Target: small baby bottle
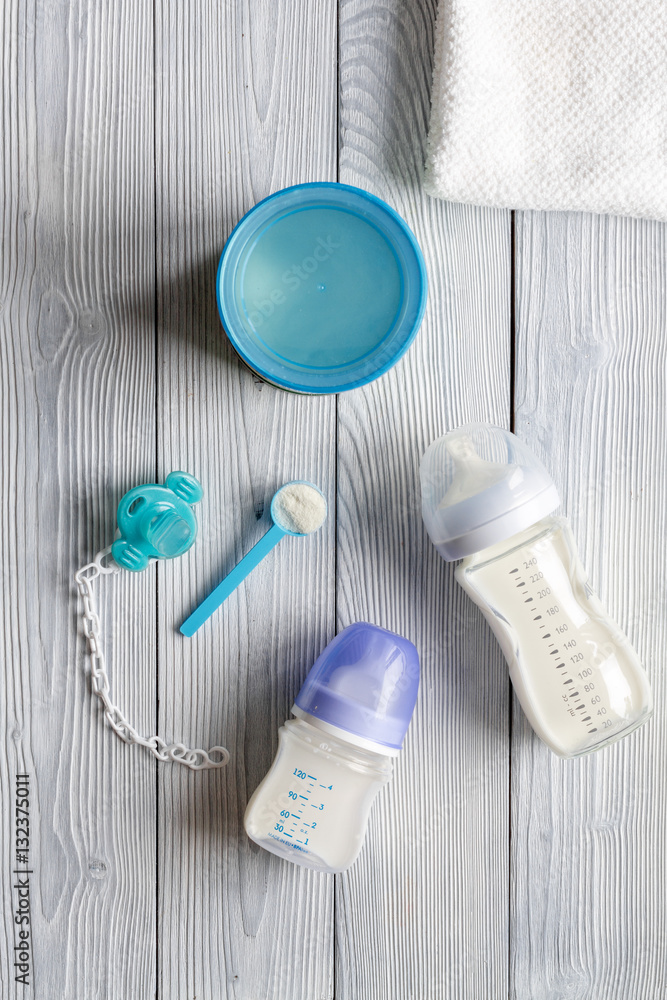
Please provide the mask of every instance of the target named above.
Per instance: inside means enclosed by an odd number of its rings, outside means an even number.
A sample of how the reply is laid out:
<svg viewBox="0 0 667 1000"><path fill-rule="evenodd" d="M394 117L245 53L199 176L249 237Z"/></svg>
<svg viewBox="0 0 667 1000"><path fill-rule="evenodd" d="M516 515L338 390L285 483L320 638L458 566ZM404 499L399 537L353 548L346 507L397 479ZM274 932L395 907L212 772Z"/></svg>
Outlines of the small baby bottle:
<svg viewBox="0 0 667 1000"><path fill-rule="evenodd" d="M371 624L357 623L346 628L326 647L308 674L291 711L296 717L279 729L279 748L271 769L252 795L243 820L248 836L265 849L285 859L329 874L344 871L355 861L364 840L370 809L379 789L390 780L393 768L392 759L399 753L416 701L419 679L419 661L416 648L408 640Z"/></svg>
<svg viewBox="0 0 667 1000"><path fill-rule="evenodd" d="M536 457L514 434L492 425L474 424L450 432L428 447L421 464L423 519L432 540L445 561L462 559L455 577L486 617L509 663L511 678L523 709L536 733L557 754L570 758L593 751L624 736L647 720L653 708L648 680L631 645L591 590L566 519L549 516L560 502L553 480Z"/></svg>

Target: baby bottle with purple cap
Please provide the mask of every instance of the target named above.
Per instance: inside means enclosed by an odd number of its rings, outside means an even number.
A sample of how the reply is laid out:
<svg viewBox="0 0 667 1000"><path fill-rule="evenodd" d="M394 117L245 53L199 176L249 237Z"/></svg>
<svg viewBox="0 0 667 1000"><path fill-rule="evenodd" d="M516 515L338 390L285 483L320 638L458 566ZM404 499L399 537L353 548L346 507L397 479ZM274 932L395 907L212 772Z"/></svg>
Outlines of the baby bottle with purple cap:
<svg viewBox="0 0 667 1000"><path fill-rule="evenodd" d="M291 711L295 717L279 729L279 747L273 765L249 801L244 820L247 835L265 849L288 860L319 871L334 873L347 869L357 857L362 846L372 803L381 787L390 780L393 768L392 760L399 752L416 703L419 680L419 660L415 645L399 635L367 623L356 623L343 630L324 650L308 674Z"/></svg>

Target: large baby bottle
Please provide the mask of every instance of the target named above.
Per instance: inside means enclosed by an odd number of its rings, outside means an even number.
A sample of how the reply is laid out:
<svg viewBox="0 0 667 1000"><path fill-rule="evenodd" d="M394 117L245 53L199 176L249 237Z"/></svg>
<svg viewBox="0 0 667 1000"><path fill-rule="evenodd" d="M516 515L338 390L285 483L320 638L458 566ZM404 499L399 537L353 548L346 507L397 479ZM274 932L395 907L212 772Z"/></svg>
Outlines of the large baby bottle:
<svg viewBox="0 0 667 1000"><path fill-rule="evenodd" d="M647 678L629 641L607 614L590 588L566 519L550 516L560 500L548 471L514 434L492 425L474 424L450 432L430 446L421 462L423 517L430 537L445 560L462 560L456 570L456 578L487 618L507 658L514 687L525 713L537 734L557 755L572 757L593 751L624 736L643 723L652 713L652 698Z"/></svg>
<svg viewBox="0 0 667 1000"><path fill-rule="evenodd" d="M327 646L310 671L291 711L296 717L279 729L279 747L273 765L250 799L243 822L248 836L263 848L297 864L328 873L342 872L355 861L364 840L370 809L379 789L392 777L392 758L398 754L416 702L419 679L419 661L416 649L408 640L371 624L359 623L347 627Z"/></svg>

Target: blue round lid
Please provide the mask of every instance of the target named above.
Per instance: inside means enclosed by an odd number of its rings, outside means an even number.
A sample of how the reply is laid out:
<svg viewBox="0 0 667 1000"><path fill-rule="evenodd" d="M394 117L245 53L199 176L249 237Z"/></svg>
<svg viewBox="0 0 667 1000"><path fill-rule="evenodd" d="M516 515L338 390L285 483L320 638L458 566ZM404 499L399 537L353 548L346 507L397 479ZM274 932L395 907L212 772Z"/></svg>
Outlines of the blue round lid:
<svg viewBox="0 0 667 1000"><path fill-rule="evenodd" d="M355 623L345 629L327 646L309 672L295 702L295 714L305 714L383 748L395 751L400 749L416 703L419 681L419 658L415 646L403 637L369 623Z"/></svg>
<svg viewBox="0 0 667 1000"><path fill-rule="evenodd" d="M304 184L282 190L258 203L235 227L221 255L217 279L217 300L222 323L233 346L247 364L267 381L289 390L314 394L336 393L364 385L389 370L409 347L422 321L426 298L426 275L422 255L412 232L398 214L380 199L360 189L345 185L325 182Z"/></svg>

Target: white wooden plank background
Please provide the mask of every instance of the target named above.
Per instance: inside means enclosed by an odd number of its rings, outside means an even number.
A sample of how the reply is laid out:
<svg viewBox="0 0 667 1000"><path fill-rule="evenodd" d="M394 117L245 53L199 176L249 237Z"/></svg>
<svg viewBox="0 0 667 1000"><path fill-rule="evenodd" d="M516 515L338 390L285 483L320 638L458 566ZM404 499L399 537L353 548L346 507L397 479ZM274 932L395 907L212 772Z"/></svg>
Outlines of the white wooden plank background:
<svg viewBox="0 0 667 1000"><path fill-rule="evenodd" d="M210 1L186 6L177 1L163 4L156 37L158 149L158 380L159 464L164 473L173 467L193 469L207 486L202 537L188 559L163 567L160 595L160 728L190 735L199 746L224 739L233 756L226 771L204 776L159 769L158 936L160 997L325 997L332 992L333 880L284 863L248 842L241 824L246 801L268 768L277 746L277 732L309 667L334 631L335 503L325 529L312 540L287 539L222 608L215 625L186 641L173 627L267 529L271 496L282 482L303 478L317 482L331 499L335 493L335 397L311 398L280 392L254 378L228 347L216 313L215 286L217 256L233 225L255 202L290 183L336 177L336 7L330 0L303 7L297 2L241 6Z"/></svg>
<svg viewBox="0 0 667 1000"><path fill-rule="evenodd" d="M594 588L636 646L651 677L656 706L654 718L635 735L599 753L577 761L559 761L531 734L519 707L515 705L512 750L512 977L517 998L667 997L667 866L665 861L667 732L664 718L667 596L664 541L667 524L665 445L667 430L667 227L656 223L579 215L546 216L527 212L517 217L517 430L552 467Z"/></svg>
<svg viewBox="0 0 667 1000"><path fill-rule="evenodd" d="M91 700L75 625L71 573L113 537L115 506L125 490L155 470L155 320L151 296L155 263L153 149L143 139L153 131L152 12L149 3L76 6L20 2L3 4L2 263L0 370L2 493L1 562L3 569L1 817L3 906L0 963L3 997L68 998L136 995L139 983L146 997L155 990L155 770L150 761L111 738ZM101 606L107 622L127 611L126 624L108 642L119 703L130 706L138 726L151 729L155 699L155 589L151 573L122 579ZM17 771L31 773L31 826L33 989L15 984L12 871L14 856L14 784Z"/></svg>
<svg viewBox="0 0 667 1000"><path fill-rule="evenodd" d="M665 634L667 226L577 215L512 214L434 202L420 191L433 42L435 0L227 2L10 0L3 8L2 268L0 366L3 612L0 777L3 899L0 962L2 998L216 1000L516 998L520 1000L667 998L665 825ZM425 446L447 428L470 418L512 424L552 468L596 588L639 648L653 679L656 717L629 740L582 761L560 762L534 738L511 694L502 657L483 621L432 548L421 525L416 467ZM238 361L222 336L213 296L216 260L232 225L261 197L293 182L339 179L377 192L408 220L424 249L431 286L427 316L414 348L383 380L337 399L294 397L258 382ZM246 801L271 761L279 727L310 664L335 631L361 618L407 634L421 649L423 679L418 709L393 781L373 813L366 849L350 872L335 878L303 871L250 846L240 824ZM140 729L206 746L224 741L233 755L228 770L187 774L119 743L91 702L70 574L112 538L115 504L127 487L187 467L205 482L200 541L185 559L107 584L103 604L114 691ZM173 629L197 598L265 529L268 501L279 482L299 476L321 483L332 505L327 529L303 545L285 543L226 605L213 628L187 643ZM31 772L33 987L12 983L13 778Z"/></svg>
<svg viewBox="0 0 667 1000"><path fill-rule="evenodd" d="M510 416L510 214L435 202L420 191L419 177L428 120L433 13L430 7L393 2L381 6L351 0L340 7L340 180L372 190L393 205L411 225L425 253L430 287L427 315L415 346L386 377L338 399L338 528L337 627L358 619L374 621L408 636L421 651L422 698L393 782L374 813L366 850L356 866L337 879L336 994L344 999L506 996L508 935L509 691L499 651L453 578L453 571L436 555L421 523L418 464L425 447L446 428L471 419L507 423Z"/></svg>

